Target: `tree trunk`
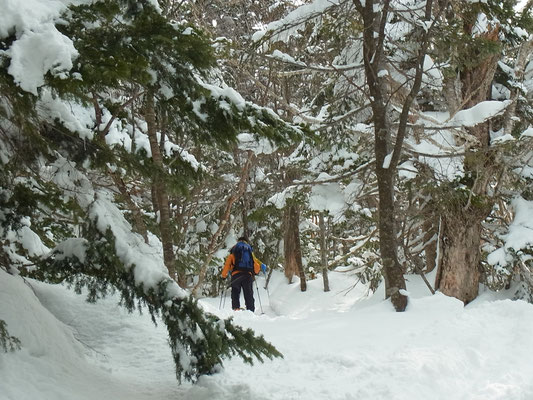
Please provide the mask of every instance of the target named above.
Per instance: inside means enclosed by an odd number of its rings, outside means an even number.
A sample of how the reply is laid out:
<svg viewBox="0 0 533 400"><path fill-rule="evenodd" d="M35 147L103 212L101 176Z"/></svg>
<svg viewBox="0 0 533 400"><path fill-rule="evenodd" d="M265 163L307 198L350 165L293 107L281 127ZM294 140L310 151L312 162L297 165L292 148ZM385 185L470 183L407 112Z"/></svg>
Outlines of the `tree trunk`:
<svg viewBox="0 0 533 400"><path fill-rule="evenodd" d="M442 218L442 258L436 280L435 287L443 293L457 298L467 304L477 297L480 275L481 244L482 223L490 213L493 207L494 199L487 194L490 181L498 167L491 159L489 151L470 153L465 156L465 173L477 177L470 186L469 197L461 203L456 204L457 199L452 197L451 202L454 206L448 208ZM486 130L488 136L488 126L484 125Z"/></svg>
<svg viewBox="0 0 533 400"><path fill-rule="evenodd" d="M436 230L435 224L432 219L428 218L423 225L424 237L424 243L427 243L424 248L425 260L426 267L425 265L424 273L429 273L433 271L438 264L437 256L438 257L439 234Z"/></svg>
<svg viewBox="0 0 533 400"><path fill-rule="evenodd" d="M164 166L159 144L157 138L157 129L156 116L153 91L147 90L145 100L145 117L147 125L147 130L153 161L156 167L153 178L154 182L154 191L156 203L153 207L159 210L159 224L163 249L164 262L172 279L177 279L176 273L171 224L170 223L170 212L168 195L163 177L164 173Z"/></svg>
<svg viewBox="0 0 533 400"><path fill-rule="evenodd" d="M487 194L491 179L497 176L498 166L490 149L490 132L488 123L483 123L465 129L475 143L465 143L466 151L464 162L464 171L466 186L468 190L467 200L458 193L451 193L450 205L442 216L443 225L442 262L439 268L435 284L436 289L447 295L455 297L467 304L477 296L480 276L481 242L482 223L492 210L494 199ZM500 54L497 53L479 60L478 64L470 69L460 71L461 94L462 98L460 102L464 108L470 108L490 98L490 91ZM487 40L499 41L498 26L485 34ZM458 89L449 92L457 93Z"/></svg>
<svg viewBox="0 0 533 400"><path fill-rule="evenodd" d="M242 197L242 208L241 212L242 218L243 232L243 236L247 237L248 239L251 235L250 234L249 222L248 219L248 215L250 202L246 193L244 193Z"/></svg>
<svg viewBox="0 0 533 400"><path fill-rule="evenodd" d="M404 311L407 305L407 297L399 291L406 289L405 280L403 274L403 270L399 262L397 252L398 245L397 240L394 207L394 184L392 174L387 170L377 166L376 170L378 183L379 199L379 207L378 212L379 220L378 224L379 232L380 253L383 265L383 274L385 285L386 297L391 299L391 301L397 311ZM376 140L376 153L380 153L378 146L379 140ZM380 160L377 156L377 164Z"/></svg>
<svg viewBox="0 0 533 400"><path fill-rule="evenodd" d="M378 226L380 237L380 253L382 260L386 294L397 311L404 311L407 305L407 298L402 292L406 287L402 268L399 262L397 252L398 244L395 224L394 183L405 137L407 133L407 126L415 98L421 87L424 62L432 29L424 30L419 28L419 44L416 56L413 60L415 67L415 71L410 90L394 90L386 75L379 73L387 68L387 63L384 45L386 38L385 27L389 17L391 0L385 0L380 2L353 0L355 6L362 16L363 22L363 60L366 82L369 89L374 127L376 170L379 198L378 214L379 218ZM397 104L401 110L398 120L398 127L394 135L389 119L390 102ZM432 20L432 1L428 0L425 5L425 21ZM397 85L397 81L391 83Z"/></svg>
<svg viewBox="0 0 533 400"><path fill-rule="evenodd" d="M300 217L299 209L297 205L291 206L290 221L291 226L292 238L294 250L294 257L296 265L300 280L300 287L302 292L306 291L307 287L305 273L302 262L302 258L300 241L299 228L299 215Z"/></svg>
<svg viewBox="0 0 533 400"><path fill-rule="evenodd" d="M307 287L305 272L303 267L301 250L299 230L299 217L300 215L298 206L294 206L293 209L292 221L291 221L294 226L293 235L294 233L295 255L296 263L299 275L300 281L300 287L302 292L306 291Z"/></svg>
<svg viewBox="0 0 533 400"><path fill-rule="evenodd" d="M443 255L442 262L437 274L437 281L435 286L443 293L461 300L466 304L475 299L478 294L478 290L480 273L479 269L480 259L480 254L479 249L481 238L481 223L472 218L459 221L455 220L453 216L449 218L445 218L443 225L443 235L446 239L445 244L445 250Z"/></svg>
<svg viewBox="0 0 533 400"><path fill-rule="evenodd" d="M294 236L292 232L291 219L291 206L286 206L284 210L283 222L284 232L284 273L287 279L289 284L292 284L293 277L297 271L296 261L294 256L295 250Z"/></svg>
<svg viewBox="0 0 533 400"><path fill-rule="evenodd" d="M292 204L285 207L284 224L285 231L284 236L284 247L285 269L285 274L290 284L294 275L297 273L300 278L300 283L301 291L306 291L307 287L305 273L302 262L299 231L299 210L297 205Z"/></svg>
<svg viewBox="0 0 533 400"><path fill-rule="evenodd" d="M397 250L398 246L395 223L394 190L394 177L397 170L392 162L393 150L397 147L392 145L392 131L387 110L386 86L384 81L379 79L378 71L382 68L383 42L378 40L384 34L381 30L382 22L388 18L389 1L385 1L382 13L375 13L373 0L359 5L364 21L363 46L365 74L371 97L372 117L374 124L374 148L376 160L376 175L377 179L379 204L378 209L378 226L380 238L380 254L382 260L386 297L391 299L393 305L397 311L404 311L407 305L407 297L399 291L406 288L402 269L397 256ZM397 140L401 140L402 136L398 135Z"/></svg>
<svg viewBox="0 0 533 400"><path fill-rule="evenodd" d="M323 283L324 287L324 292L330 291L329 285L328 270L327 254L326 237L326 228L324 218L324 214L320 212L319 219L320 241L321 262L322 266Z"/></svg>

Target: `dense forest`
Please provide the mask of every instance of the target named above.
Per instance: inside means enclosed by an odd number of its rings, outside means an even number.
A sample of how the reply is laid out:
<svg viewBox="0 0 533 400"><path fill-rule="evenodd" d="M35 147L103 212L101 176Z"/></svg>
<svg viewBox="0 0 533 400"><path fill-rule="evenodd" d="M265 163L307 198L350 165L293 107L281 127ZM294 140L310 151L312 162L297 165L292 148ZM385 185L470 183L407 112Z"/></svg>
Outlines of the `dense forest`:
<svg viewBox="0 0 533 400"><path fill-rule="evenodd" d="M91 302L118 290L124 306L131 310L144 305L167 324L178 379L195 380L235 354L247 361L282 356L263 336L202 311L196 300L221 293L220 272L224 259L239 236L249 236L257 256L273 270L283 271L289 285L296 281L305 292L308 280L321 279L328 292L328 272L340 267L374 290L382 283L396 311L404 311L409 301L405 276L420 275L430 289L469 303L477 297L480 283L495 291L514 288L515 298L533 302L533 234L526 224L533 208L533 67L533 1L384 0L241 1L133 0L24 1L8 0L0 17L0 268L11 274L88 289ZM0 318L0 350L16 349L19 343ZM424 278L436 270L434 282Z"/></svg>

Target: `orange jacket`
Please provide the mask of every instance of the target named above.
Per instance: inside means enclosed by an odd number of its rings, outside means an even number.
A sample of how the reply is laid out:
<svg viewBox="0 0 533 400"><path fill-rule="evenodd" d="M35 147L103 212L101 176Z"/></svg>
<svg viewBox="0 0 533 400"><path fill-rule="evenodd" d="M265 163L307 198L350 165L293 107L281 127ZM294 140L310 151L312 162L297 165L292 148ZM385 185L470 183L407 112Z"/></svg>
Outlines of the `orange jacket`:
<svg viewBox="0 0 533 400"><path fill-rule="evenodd" d="M226 278L229 272L231 271L231 275L233 275L237 273L243 271L233 271L235 261L235 257L231 252L226 259L225 264L222 270L221 274L222 278ZM255 257L252 252L252 254L254 262L254 272L256 275L259 274L261 266L261 261Z"/></svg>

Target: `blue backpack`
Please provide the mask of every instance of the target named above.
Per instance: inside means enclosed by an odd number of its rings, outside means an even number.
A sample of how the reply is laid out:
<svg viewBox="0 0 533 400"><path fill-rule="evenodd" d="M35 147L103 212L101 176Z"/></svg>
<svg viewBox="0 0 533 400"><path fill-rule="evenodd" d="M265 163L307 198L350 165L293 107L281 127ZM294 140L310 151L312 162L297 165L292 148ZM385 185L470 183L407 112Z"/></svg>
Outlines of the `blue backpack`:
<svg viewBox="0 0 533 400"><path fill-rule="evenodd" d="M235 258L234 270L239 271L249 272L253 272L254 263L252 253L253 249L250 245L244 242L240 241L233 247L232 252Z"/></svg>

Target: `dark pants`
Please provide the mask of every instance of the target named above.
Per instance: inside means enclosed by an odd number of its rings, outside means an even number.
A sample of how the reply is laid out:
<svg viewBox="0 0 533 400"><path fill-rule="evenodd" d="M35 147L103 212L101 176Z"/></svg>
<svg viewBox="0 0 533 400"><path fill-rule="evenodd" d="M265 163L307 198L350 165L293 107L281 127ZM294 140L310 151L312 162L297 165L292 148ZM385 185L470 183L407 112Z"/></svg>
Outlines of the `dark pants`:
<svg viewBox="0 0 533 400"><path fill-rule="evenodd" d="M253 289L253 279L252 275L246 272L240 272L232 276L231 283L231 287L232 309L240 309L240 293L242 288L244 296L246 308L254 313L255 308L254 304Z"/></svg>

